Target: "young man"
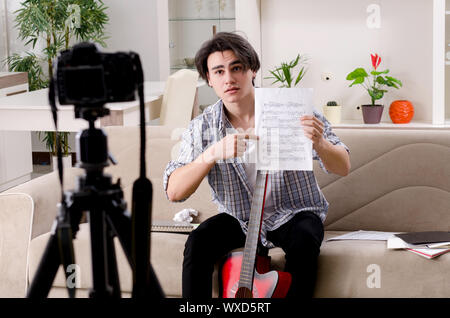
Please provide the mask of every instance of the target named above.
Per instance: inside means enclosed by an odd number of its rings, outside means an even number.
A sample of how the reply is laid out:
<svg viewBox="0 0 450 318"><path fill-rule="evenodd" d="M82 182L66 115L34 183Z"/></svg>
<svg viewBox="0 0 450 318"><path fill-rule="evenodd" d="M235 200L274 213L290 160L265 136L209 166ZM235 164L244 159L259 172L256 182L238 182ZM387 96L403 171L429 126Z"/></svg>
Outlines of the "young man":
<svg viewBox="0 0 450 318"><path fill-rule="evenodd" d="M238 159L248 152L247 145L252 141L257 142L257 137L252 132L255 126L254 116L255 100L254 79L260 67L258 56L247 40L236 34L221 32L202 45L195 58L196 67L201 77L205 79L220 99L190 122L188 130L183 135L179 158L168 163L164 176L164 185L169 201L183 201L193 193L206 175L212 190L213 201L217 204L219 213L200 224L188 237L184 253L182 286L183 298L210 298L212 289L212 275L215 263L233 249L244 246L251 205L252 192L256 179L255 165ZM286 254L286 270L292 274L292 282L288 297L312 297L315 281L318 257L323 236L323 222L326 216L328 204L317 184L313 171L280 171L270 175L260 241L267 247L280 246ZM323 116L314 111L314 115L300 118L306 136L312 140L314 159L319 160L323 170L344 176L348 174L350 167L348 149L331 130L330 125Z"/></svg>

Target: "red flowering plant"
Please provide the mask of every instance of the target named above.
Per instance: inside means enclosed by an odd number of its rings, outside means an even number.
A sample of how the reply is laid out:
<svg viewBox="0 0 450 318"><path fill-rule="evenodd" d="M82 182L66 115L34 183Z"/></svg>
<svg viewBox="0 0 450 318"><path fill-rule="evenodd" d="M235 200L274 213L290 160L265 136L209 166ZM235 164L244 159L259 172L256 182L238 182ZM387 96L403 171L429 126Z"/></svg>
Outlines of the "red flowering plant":
<svg viewBox="0 0 450 318"><path fill-rule="evenodd" d="M371 105L374 106L375 105L375 101L381 99L387 91L386 87L393 87L397 89L402 86L402 82L399 80L390 76L384 75L389 73L389 70L387 69L383 71L376 71L381 62L381 57L376 54L371 54L373 70L369 73L373 76L371 78L364 68L357 68L353 71L347 75L347 80L353 81L349 87L351 87L356 84L361 84L367 91L371 98Z"/></svg>

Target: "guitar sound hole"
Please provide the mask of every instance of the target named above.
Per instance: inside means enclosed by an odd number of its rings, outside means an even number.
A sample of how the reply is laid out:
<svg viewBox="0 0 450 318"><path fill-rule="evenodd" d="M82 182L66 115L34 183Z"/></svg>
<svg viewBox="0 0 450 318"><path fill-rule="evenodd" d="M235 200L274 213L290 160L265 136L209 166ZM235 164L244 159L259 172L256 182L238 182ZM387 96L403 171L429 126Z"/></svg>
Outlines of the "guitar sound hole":
<svg viewBox="0 0 450 318"><path fill-rule="evenodd" d="M253 295L251 290L245 287L240 287L237 291L235 295L235 298L253 298Z"/></svg>

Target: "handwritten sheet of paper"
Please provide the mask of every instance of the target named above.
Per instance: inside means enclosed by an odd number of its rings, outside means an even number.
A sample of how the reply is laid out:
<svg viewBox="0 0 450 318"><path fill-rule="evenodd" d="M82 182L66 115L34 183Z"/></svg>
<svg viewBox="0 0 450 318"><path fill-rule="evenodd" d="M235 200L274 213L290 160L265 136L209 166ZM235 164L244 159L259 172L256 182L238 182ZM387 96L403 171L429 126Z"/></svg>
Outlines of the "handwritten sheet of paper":
<svg viewBox="0 0 450 318"><path fill-rule="evenodd" d="M313 170L312 155L312 142L304 135L302 126L300 120L301 115L313 115L313 104L312 100L313 88L255 88L255 127L256 133L259 137L258 152L258 158L256 168L260 170L276 171L283 170Z"/></svg>

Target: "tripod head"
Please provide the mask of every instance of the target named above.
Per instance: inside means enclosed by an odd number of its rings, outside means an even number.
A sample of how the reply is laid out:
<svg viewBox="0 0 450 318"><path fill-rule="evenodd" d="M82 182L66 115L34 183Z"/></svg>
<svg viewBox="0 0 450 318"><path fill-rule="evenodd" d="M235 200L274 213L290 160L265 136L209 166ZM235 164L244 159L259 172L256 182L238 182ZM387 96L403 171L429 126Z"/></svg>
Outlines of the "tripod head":
<svg viewBox="0 0 450 318"><path fill-rule="evenodd" d="M83 108L79 107L83 110L82 114L89 123L89 128L79 132L76 137L77 155L77 166L84 169L87 173L94 172L100 172L109 165L108 160L107 137L103 130L95 127L95 121L99 115L98 109L103 114L109 113L109 110L105 108L94 109L90 108Z"/></svg>

